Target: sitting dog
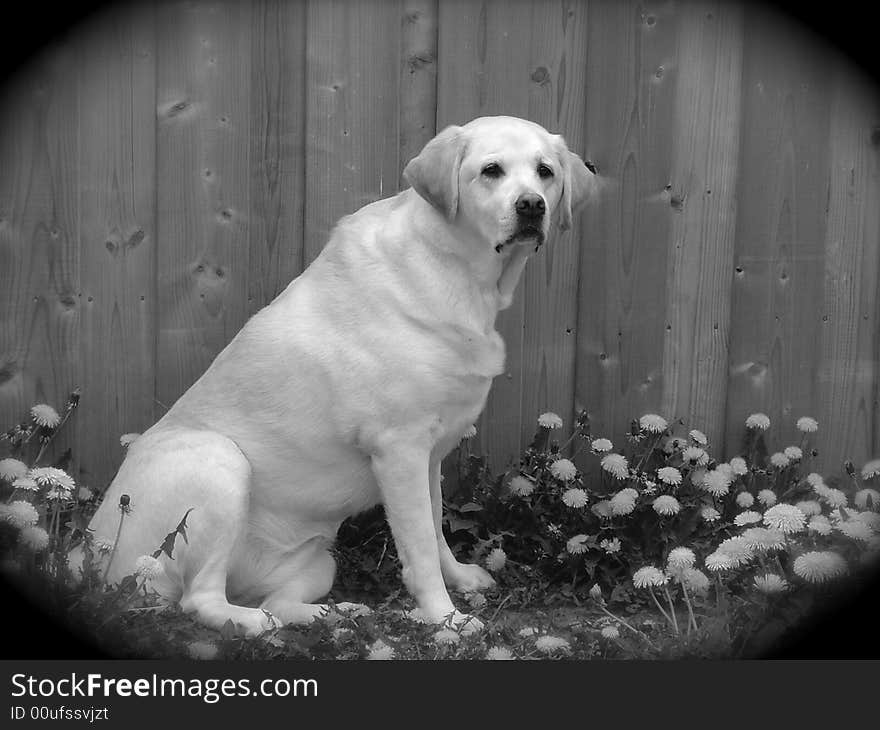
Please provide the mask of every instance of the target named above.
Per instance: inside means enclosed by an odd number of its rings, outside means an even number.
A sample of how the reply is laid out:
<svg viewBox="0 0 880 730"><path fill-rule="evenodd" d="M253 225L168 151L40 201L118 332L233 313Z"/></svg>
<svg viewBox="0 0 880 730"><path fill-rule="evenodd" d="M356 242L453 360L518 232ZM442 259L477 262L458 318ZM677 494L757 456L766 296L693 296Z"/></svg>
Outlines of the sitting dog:
<svg viewBox="0 0 880 730"><path fill-rule="evenodd" d="M456 611L447 589L478 591L494 584L483 568L457 561L441 532L440 462L482 412L493 378L504 370L505 347L494 325L497 313L509 306L527 259L549 236L552 217L563 231L571 226L572 212L593 190L593 174L562 138L533 123L512 117L487 117L442 130L403 171L411 189L368 205L340 221L323 251L274 301L255 315L171 409L132 444L90 525L95 540L114 541L119 523L119 497L130 495L130 506L107 577L112 583L133 572L137 557L153 552L189 509L186 542L178 538L173 561L162 555L164 571L150 586L210 627L219 628L230 619L251 635L281 623L308 622L328 609L314 602L330 591L336 567L330 549L342 520L382 502L402 565L402 576L423 620L480 626L478 621Z"/></svg>

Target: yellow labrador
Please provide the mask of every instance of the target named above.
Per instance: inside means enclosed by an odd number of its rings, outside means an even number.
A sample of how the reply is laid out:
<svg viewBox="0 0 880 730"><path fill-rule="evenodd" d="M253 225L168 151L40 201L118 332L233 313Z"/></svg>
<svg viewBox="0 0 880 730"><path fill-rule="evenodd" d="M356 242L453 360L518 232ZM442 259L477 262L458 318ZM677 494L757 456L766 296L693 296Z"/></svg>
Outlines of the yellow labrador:
<svg viewBox="0 0 880 730"><path fill-rule="evenodd" d="M494 584L484 569L456 561L441 531L440 463L482 411L493 378L504 370L504 344L494 327L497 312L509 306L527 258L547 239L553 216L562 230L570 227L572 211L592 189L592 174L560 137L533 123L512 117L488 117L444 129L407 165L404 175L413 188L366 206L340 222L320 256L271 303L252 318L200 378L157 423L133 443L91 524L95 538L113 542L119 524L119 496L129 494L132 502L107 579L115 582L133 571L137 557L153 552L189 508L187 544L178 538L173 561L163 556L164 572L153 585L208 626L219 627L230 619L252 635L278 622L307 622L327 609L315 602L330 590L336 566L329 550L342 520L380 502L384 505L403 568L403 579L425 621L471 621L455 610L447 588L474 592Z"/></svg>

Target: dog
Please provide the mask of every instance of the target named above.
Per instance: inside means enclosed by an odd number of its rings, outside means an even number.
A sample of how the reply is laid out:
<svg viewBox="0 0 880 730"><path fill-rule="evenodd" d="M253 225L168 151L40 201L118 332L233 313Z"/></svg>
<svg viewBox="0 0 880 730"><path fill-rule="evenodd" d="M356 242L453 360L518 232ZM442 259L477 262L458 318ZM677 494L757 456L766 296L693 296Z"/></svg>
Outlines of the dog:
<svg viewBox="0 0 880 730"><path fill-rule="evenodd" d="M495 584L485 569L456 560L442 533L441 462L482 412L493 378L504 371L505 346L494 325L498 312L510 306L527 259L549 238L552 224L568 230L574 211L595 189L594 172L557 136L523 119L497 116L445 128L403 170L410 187L392 197L372 203L339 221L321 255L275 299L251 318L202 375L152 427L134 441L89 526L93 539L113 543L120 523L120 496L131 500L106 577L112 584L133 572L138 557L154 552L187 511L186 540L177 539L172 560L162 554L163 573L151 580L151 587L215 630L230 620L250 636L280 624L309 622L329 609L316 601L330 592L336 567L330 550L342 520L379 503L383 504L402 566L402 577L422 620L479 629L480 621L456 610L448 590L481 591Z"/></svg>

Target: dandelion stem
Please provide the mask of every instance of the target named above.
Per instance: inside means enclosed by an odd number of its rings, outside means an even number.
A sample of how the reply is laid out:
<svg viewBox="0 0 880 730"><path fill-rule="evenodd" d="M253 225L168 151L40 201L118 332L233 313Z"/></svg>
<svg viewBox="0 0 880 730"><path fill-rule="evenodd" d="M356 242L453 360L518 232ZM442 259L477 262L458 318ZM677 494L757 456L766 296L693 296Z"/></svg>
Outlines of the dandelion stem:
<svg viewBox="0 0 880 730"><path fill-rule="evenodd" d="M652 587L649 584L648 588L651 596L655 604L660 612L671 626L675 625L670 616L664 609L657 598L653 591Z"/></svg>
<svg viewBox="0 0 880 730"><path fill-rule="evenodd" d="M689 637L691 633L691 625L694 631L698 631L698 627L696 622L688 592L683 581L681 583L683 595L688 611L689 616L688 633Z"/></svg>
<svg viewBox="0 0 880 730"><path fill-rule="evenodd" d="M101 584L105 583L112 563L115 555L123 524L126 513L125 509L120 509L120 518L118 527L111 552L108 561L101 579Z"/></svg>
<svg viewBox="0 0 880 730"><path fill-rule="evenodd" d="M673 627L676 635L680 635L680 631L676 616L672 599L668 589L664 584L663 589L665 594L669 605L670 613L672 620Z"/></svg>
<svg viewBox="0 0 880 730"><path fill-rule="evenodd" d="M620 624L626 627L644 639L655 651L657 648L645 634L632 626L624 620L616 616L605 608L604 606L599 606L600 610Z"/></svg>

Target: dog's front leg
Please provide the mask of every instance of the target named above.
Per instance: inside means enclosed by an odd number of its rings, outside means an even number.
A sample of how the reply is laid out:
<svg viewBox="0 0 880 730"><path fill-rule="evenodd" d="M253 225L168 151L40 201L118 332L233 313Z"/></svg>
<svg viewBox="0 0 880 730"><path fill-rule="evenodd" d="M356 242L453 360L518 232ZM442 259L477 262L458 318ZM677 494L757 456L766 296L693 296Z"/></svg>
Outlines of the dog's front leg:
<svg viewBox="0 0 880 730"><path fill-rule="evenodd" d="M478 565L461 563L454 556L446 540L442 530L442 494L440 472L440 460L434 460L430 467L430 496L435 530L437 538L442 576L448 587L464 592L472 592L484 590L495 585L495 581L489 573Z"/></svg>
<svg viewBox="0 0 880 730"><path fill-rule="evenodd" d="M371 463L382 497L387 517L402 565L402 575L405 585L416 600L419 610L416 617L434 623L441 623L449 619L470 629L480 628L477 620L456 611L446 588L441 571L439 547L431 506L429 479L430 448L412 440L406 441L398 432L397 437L388 439L371 454Z"/></svg>

